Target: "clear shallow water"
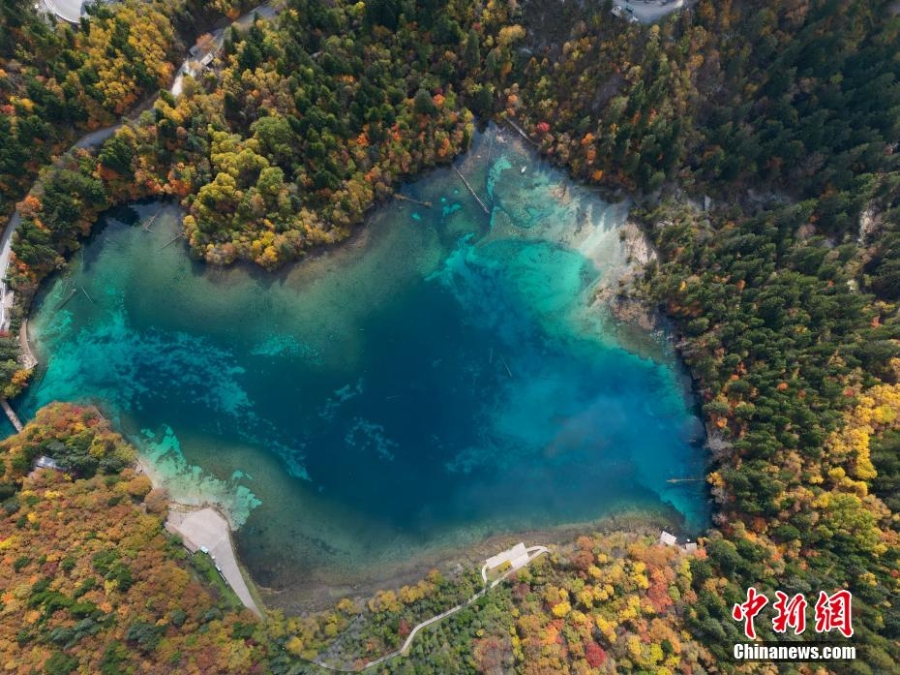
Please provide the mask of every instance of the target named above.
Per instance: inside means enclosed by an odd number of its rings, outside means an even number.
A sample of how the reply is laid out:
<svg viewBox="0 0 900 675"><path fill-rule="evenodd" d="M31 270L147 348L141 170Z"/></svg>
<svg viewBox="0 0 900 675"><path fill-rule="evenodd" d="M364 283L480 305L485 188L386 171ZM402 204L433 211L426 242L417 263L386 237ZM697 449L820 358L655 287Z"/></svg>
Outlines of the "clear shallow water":
<svg viewBox="0 0 900 675"><path fill-rule="evenodd" d="M98 400L140 446L152 471L183 501L217 501L241 528L237 537L240 554L259 584L285 590L300 583L345 581L434 548L469 544L485 535L590 520L633 506L681 514L689 530L705 526L707 511L702 484L667 484L668 478L702 475L701 427L690 409L673 357L663 342L652 360L622 347L603 307L592 302L598 282L613 279L626 262L618 230L627 215L627 204L610 205L540 163L512 138L493 131L481 136L459 167L493 210L486 217L451 170L436 171L404 191L408 197L433 203L432 209L397 200L374 215L359 239L275 276L244 269L214 270L192 263L179 243L165 247L177 231L178 210L151 203L115 214L132 225L113 219L73 263L70 273L51 284L30 325L47 372L20 405L27 416L50 400ZM158 213L149 232L139 225Z"/></svg>

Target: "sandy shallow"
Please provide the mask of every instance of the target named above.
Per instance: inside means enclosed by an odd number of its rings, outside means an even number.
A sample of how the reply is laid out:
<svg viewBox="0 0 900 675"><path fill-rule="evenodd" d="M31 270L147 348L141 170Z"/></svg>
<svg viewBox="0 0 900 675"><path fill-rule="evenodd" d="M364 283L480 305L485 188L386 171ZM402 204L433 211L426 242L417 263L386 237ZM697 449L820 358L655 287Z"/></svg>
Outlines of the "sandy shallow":
<svg viewBox="0 0 900 675"><path fill-rule="evenodd" d="M223 515L211 507L195 508L188 508L183 505L172 504L164 527L171 533L180 535L187 549L196 555L209 555L215 563L217 568L246 607L261 617L262 613L254 600L240 569L231 540L229 524Z"/></svg>

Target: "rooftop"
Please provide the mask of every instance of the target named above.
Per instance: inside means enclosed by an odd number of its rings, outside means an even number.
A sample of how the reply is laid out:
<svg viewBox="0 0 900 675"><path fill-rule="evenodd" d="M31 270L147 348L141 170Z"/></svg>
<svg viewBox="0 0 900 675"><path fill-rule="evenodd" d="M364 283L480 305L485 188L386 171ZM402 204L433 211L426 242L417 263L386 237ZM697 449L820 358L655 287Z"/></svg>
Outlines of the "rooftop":
<svg viewBox="0 0 900 675"><path fill-rule="evenodd" d="M673 535L665 531L661 531L659 542L664 545L671 546L675 546L677 543L677 538Z"/></svg>
<svg viewBox="0 0 900 675"><path fill-rule="evenodd" d="M46 455L42 455L35 460L34 465L34 469L45 469L62 470L62 467L52 458Z"/></svg>
<svg viewBox="0 0 900 675"><path fill-rule="evenodd" d="M528 555L524 543L520 542L511 548L487 559L486 564L487 569L493 569L505 563L509 563L515 569L522 566L528 562Z"/></svg>

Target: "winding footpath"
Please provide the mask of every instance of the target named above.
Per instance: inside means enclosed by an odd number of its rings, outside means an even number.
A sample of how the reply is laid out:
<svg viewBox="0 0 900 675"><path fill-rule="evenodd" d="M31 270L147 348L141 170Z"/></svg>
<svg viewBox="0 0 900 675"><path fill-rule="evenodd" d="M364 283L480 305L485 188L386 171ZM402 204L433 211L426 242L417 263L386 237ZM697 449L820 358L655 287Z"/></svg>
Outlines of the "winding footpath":
<svg viewBox="0 0 900 675"><path fill-rule="evenodd" d="M9 331L12 308L14 304L14 296L6 281L10 258L13 234L22 220L18 208L9 219L0 241L0 331ZM176 98L182 94L185 74L198 75L210 55L221 51L227 28L213 31L212 49L204 53L197 53L184 60L176 72L169 91ZM646 0L637 3L625 0L614 0L614 4L622 9L627 7L632 9L635 17L643 23L652 23L685 6L685 0ZM255 15L270 20L278 14L281 8L267 2L259 5L237 19L229 26L244 30L251 25ZM87 133L74 144L70 150L97 148L120 128L121 123ZM78 23L69 16L74 16L68 5L81 4L74 0L60 0L65 7L64 12L51 0L44 0L47 9L70 22ZM138 109L144 109L144 103Z"/></svg>
<svg viewBox="0 0 900 675"><path fill-rule="evenodd" d="M415 637L421 630L450 616L467 607L481 598L491 589L522 568L521 566L510 569L488 585L486 573L486 568L482 568L482 577L486 585L468 600L449 609L444 612L422 622L413 627L402 646L397 650L365 664L359 668L350 669L330 665L314 658L311 662L329 671L353 673L367 670L406 653L409 649ZM533 546L528 548L528 559L523 566L527 565L542 554L549 553L549 549L544 546Z"/></svg>
<svg viewBox="0 0 900 675"><path fill-rule="evenodd" d="M246 584L235 557L227 521L212 508L190 511L171 510L166 528L181 535L190 550L208 549L218 569L246 607L258 615L262 616ZM214 30L211 50L196 53L184 61L176 71L169 92L176 98L182 94L185 75L196 76L222 47L228 28L245 29L251 25L255 16L266 19L273 19L282 8L265 3L256 7L237 19L227 28ZM333 666L318 660L312 660L316 665L334 672L357 672L368 669L406 653L419 632L469 606L521 568L511 568L490 584L483 569L484 587L468 600L416 625L399 649L367 663L357 670ZM0 332L9 330L15 298L6 281L11 257L13 236L22 221L17 208L9 219L0 239ZM631 7L637 19L647 24L682 7L684 0L646 2L640 7L624 0L614 0L615 5ZM98 148L121 127L119 123L86 134L73 144L69 151ZM75 16L76 6L80 16L80 3L76 0L44 0L45 7L58 16L72 23L79 22ZM23 320L19 333L21 357L25 368L32 368L38 363L30 349L27 336L27 320ZM541 555L550 552L543 545L528 548L528 564ZM12 419L18 420L6 400L0 397L0 404ZM138 112L145 108L146 102L137 107ZM21 422L16 427L21 431Z"/></svg>

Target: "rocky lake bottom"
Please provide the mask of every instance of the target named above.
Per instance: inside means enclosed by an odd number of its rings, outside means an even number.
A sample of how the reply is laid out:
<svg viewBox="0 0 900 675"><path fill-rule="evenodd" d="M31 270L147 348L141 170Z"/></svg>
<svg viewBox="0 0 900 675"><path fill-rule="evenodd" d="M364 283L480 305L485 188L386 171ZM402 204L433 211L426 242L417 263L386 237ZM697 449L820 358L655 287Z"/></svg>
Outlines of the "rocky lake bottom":
<svg viewBox="0 0 900 675"><path fill-rule="evenodd" d="M456 164L492 212L486 216L452 169L438 169L403 189L404 196L432 206L397 200L376 210L353 241L273 275L242 266L218 270L193 262L180 242L167 246L179 228L180 210L154 202L117 210L72 262L71 269L48 284L29 324L42 364L37 382L17 404L26 418L51 400L97 402L141 449L144 463L178 501L217 503L236 526L239 555L272 604L289 607L313 585L346 588L435 551L473 545L492 535L540 529L638 510L667 514L689 532L704 529L709 515L704 482L669 483L670 479L704 475L703 432L681 370L665 336L652 336L639 345L623 338L596 290L629 264L620 233L630 205L608 203L539 160L513 136L491 127Z"/></svg>

